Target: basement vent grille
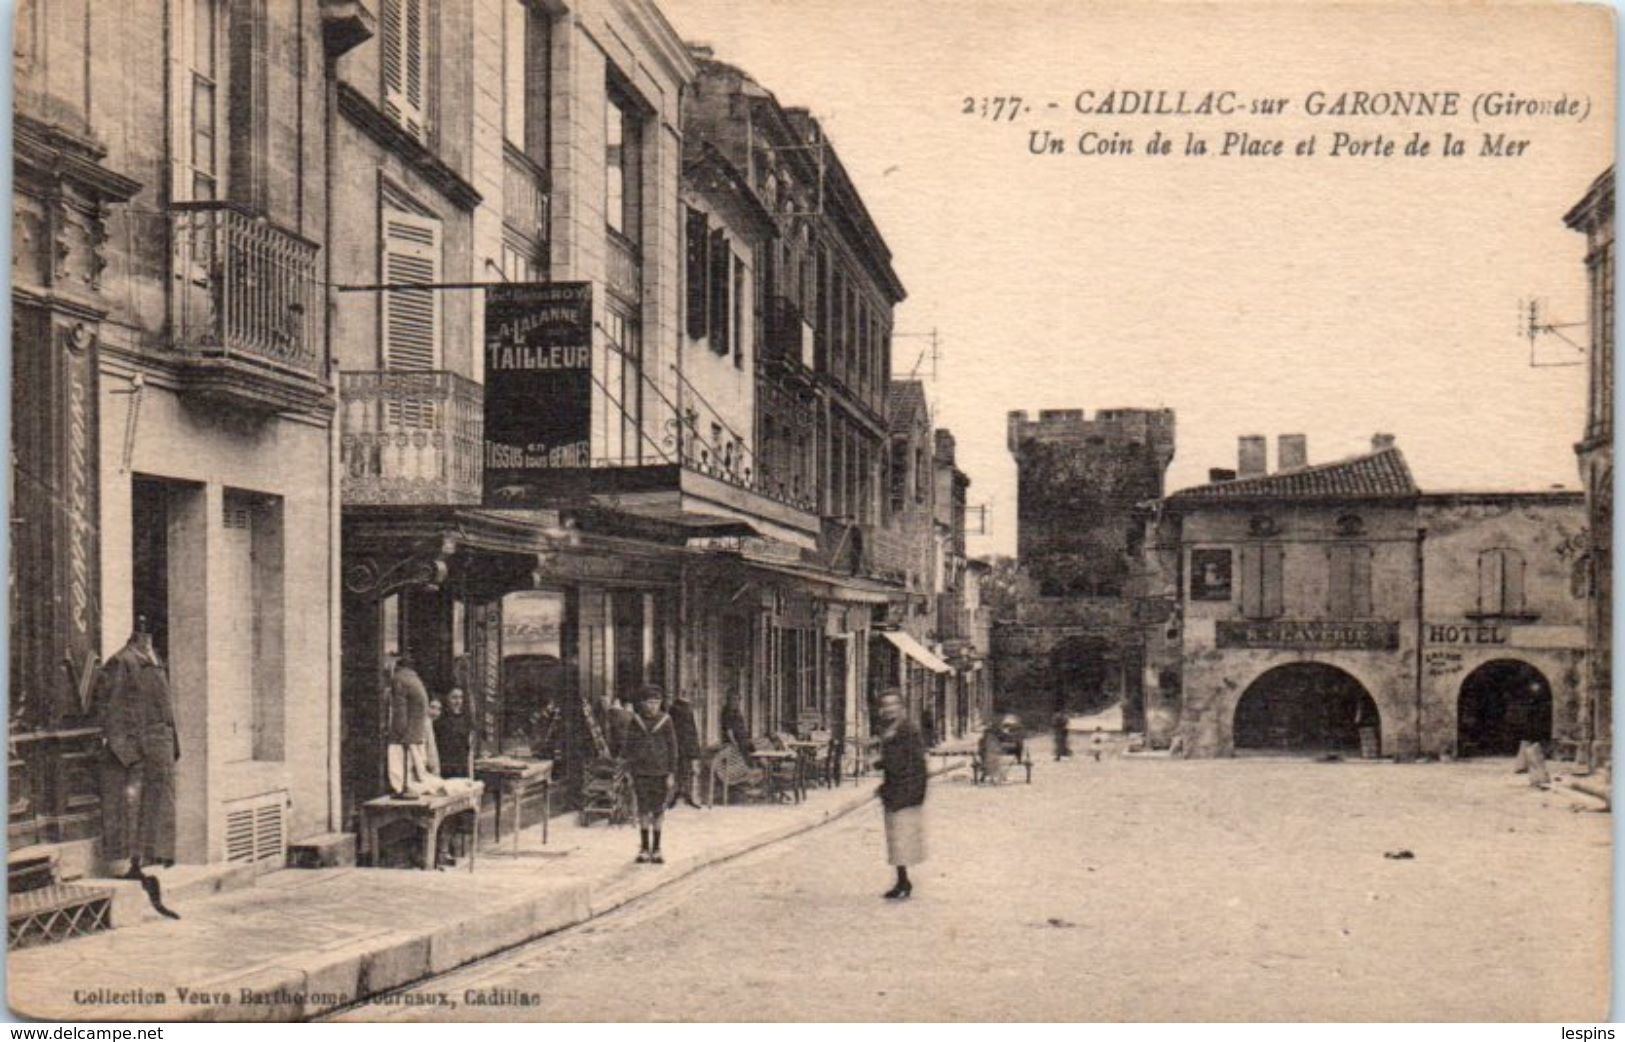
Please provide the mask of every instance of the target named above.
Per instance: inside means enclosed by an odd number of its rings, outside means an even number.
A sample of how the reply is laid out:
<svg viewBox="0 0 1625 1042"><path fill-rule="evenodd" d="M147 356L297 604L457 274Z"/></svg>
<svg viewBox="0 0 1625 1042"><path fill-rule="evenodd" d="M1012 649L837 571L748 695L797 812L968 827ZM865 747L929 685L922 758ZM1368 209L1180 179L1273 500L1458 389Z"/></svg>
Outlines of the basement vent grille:
<svg viewBox="0 0 1625 1042"><path fill-rule="evenodd" d="M225 827L226 861L254 864L267 869L281 867L286 850L285 793L277 792L227 806Z"/></svg>

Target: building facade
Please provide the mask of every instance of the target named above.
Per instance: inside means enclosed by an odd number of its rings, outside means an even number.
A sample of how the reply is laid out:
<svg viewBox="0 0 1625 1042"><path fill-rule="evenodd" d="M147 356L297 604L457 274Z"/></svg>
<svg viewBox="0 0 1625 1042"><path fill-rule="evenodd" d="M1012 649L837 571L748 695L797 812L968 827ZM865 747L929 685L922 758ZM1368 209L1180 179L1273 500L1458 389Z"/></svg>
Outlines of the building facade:
<svg viewBox="0 0 1625 1042"><path fill-rule="evenodd" d="M1037 595L1021 599L1016 620L997 625L993 637L1000 697L1010 707L1045 719L1058 707L1087 712L1121 699L1130 727L1140 726L1143 628L1137 623L1134 581L1142 536L1136 505L1162 496L1165 472L1174 454L1174 416L1170 410L1105 409L1088 418L1083 410L1045 410L1033 421L1024 411L1009 414L1008 445L1018 467L1018 557L1020 569Z"/></svg>
<svg viewBox="0 0 1625 1042"><path fill-rule="evenodd" d="M1576 447L1581 478L1586 497L1589 539L1586 555L1588 641L1593 652L1588 662L1582 718L1583 755L1588 763L1611 763L1612 699L1612 480L1614 389L1614 173L1611 167L1595 181L1581 201L1565 216L1565 224L1587 236L1590 339L1586 428Z"/></svg>
<svg viewBox="0 0 1625 1042"><path fill-rule="evenodd" d="M96 733L83 696L95 667L144 623L169 671L182 755L176 770L179 861L280 865L289 843L338 829L337 634L333 626L338 534L332 357L321 277L331 220L323 115L331 99L324 64L351 44L344 20L281 4L149 0L135 4L24 4L17 24L17 254L14 264L14 470L18 477L14 553L12 674L13 792L26 793L27 812L12 817L12 843L89 838L100 796L95 792ZM39 610L41 583L61 588L60 606Z"/></svg>
<svg viewBox="0 0 1625 1042"><path fill-rule="evenodd" d="M1579 732L1580 679L1585 657L1583 609L1572 582L1584 528L1581 497L1571 492L1423 493L1389 436L1379 435L1366 455L1310 466L1302 436L1284 436L1286 469L1260 474L1260 438L1242 438L1242 465L1208 484L1177 492L1158 502L1147 539L1147 572L1173 610L1148 628L1147 715L1153 746L1176 745L1193 756L1282 751L1425 756L1510 755L1524 739L1546 742L1559 753L1571 748Z"/></svg>

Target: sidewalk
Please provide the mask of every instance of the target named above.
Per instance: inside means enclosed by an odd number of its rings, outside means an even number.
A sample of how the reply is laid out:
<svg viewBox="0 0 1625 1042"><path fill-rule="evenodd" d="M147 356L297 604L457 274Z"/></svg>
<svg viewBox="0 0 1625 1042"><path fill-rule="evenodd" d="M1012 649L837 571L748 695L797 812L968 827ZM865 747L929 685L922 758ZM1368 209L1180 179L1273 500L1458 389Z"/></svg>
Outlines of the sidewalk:
<svg viewBox="0 0 1625 1042"><path fill-rule="evenodd" d="M834 789L813 788L802 805L739 805L697 811L684 807L667 814L664 866L635 865L636 828L578 827L573 816L556 817L544 847L539 824L524 830L516 854L512 838L481 850L473 873L462 867L441 872L353 868L278 871L261 877L252 887L175 906L181 921L151 917L135 925L80 939L10 953L7 966L9 1004L16 1013L45 1019L133 1021L294 1020L344 1006L593 918L706 867L827 823L872 801L879 777L874 774ZM964 763L932 764L933 774L963 769Z"/></svg>

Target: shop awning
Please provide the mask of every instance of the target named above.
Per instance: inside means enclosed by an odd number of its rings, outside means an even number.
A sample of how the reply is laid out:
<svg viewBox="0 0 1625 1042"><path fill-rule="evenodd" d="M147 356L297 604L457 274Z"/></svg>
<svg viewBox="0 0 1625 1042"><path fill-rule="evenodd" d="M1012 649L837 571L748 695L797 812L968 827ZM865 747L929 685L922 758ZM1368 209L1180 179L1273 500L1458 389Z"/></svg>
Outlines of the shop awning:
<svg viewBox="0 0 1625 1042"><path fill-rule="evenodd" d="M887 604L894 587L854 576L846 576L817 569L736 558L737 563L749 571L761 573L776 579L799 579L801 587L810 593L840 602L862 604Z"/></svg>
<svg viewBox="0 0 1625 1042"><path fill-rule="evenodd" d="M901 652L932 672L943 674L953 672L950 666L905 631L883 631L879 634L895 646Z"/></svg>

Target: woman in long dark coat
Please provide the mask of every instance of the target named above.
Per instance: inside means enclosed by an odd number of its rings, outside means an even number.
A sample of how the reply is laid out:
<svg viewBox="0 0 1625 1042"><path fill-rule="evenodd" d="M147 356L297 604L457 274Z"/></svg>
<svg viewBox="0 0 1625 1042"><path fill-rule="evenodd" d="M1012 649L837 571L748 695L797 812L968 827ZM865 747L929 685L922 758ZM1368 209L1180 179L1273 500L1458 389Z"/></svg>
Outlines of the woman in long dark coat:
<svg viewBox="0 0 1625 1042"><path fill-rule="evenodd" d="M896 870L896 884L882 896L889 899L906 899L913 890L907 869L924 861L923 804L926 796L927 776L925 747L919 731L907 718L903 702L896 693L887 693L880 701L879 712L884 724L881 734L881 757L884 780L879 791L883 805L888 861Z"/></svg>

